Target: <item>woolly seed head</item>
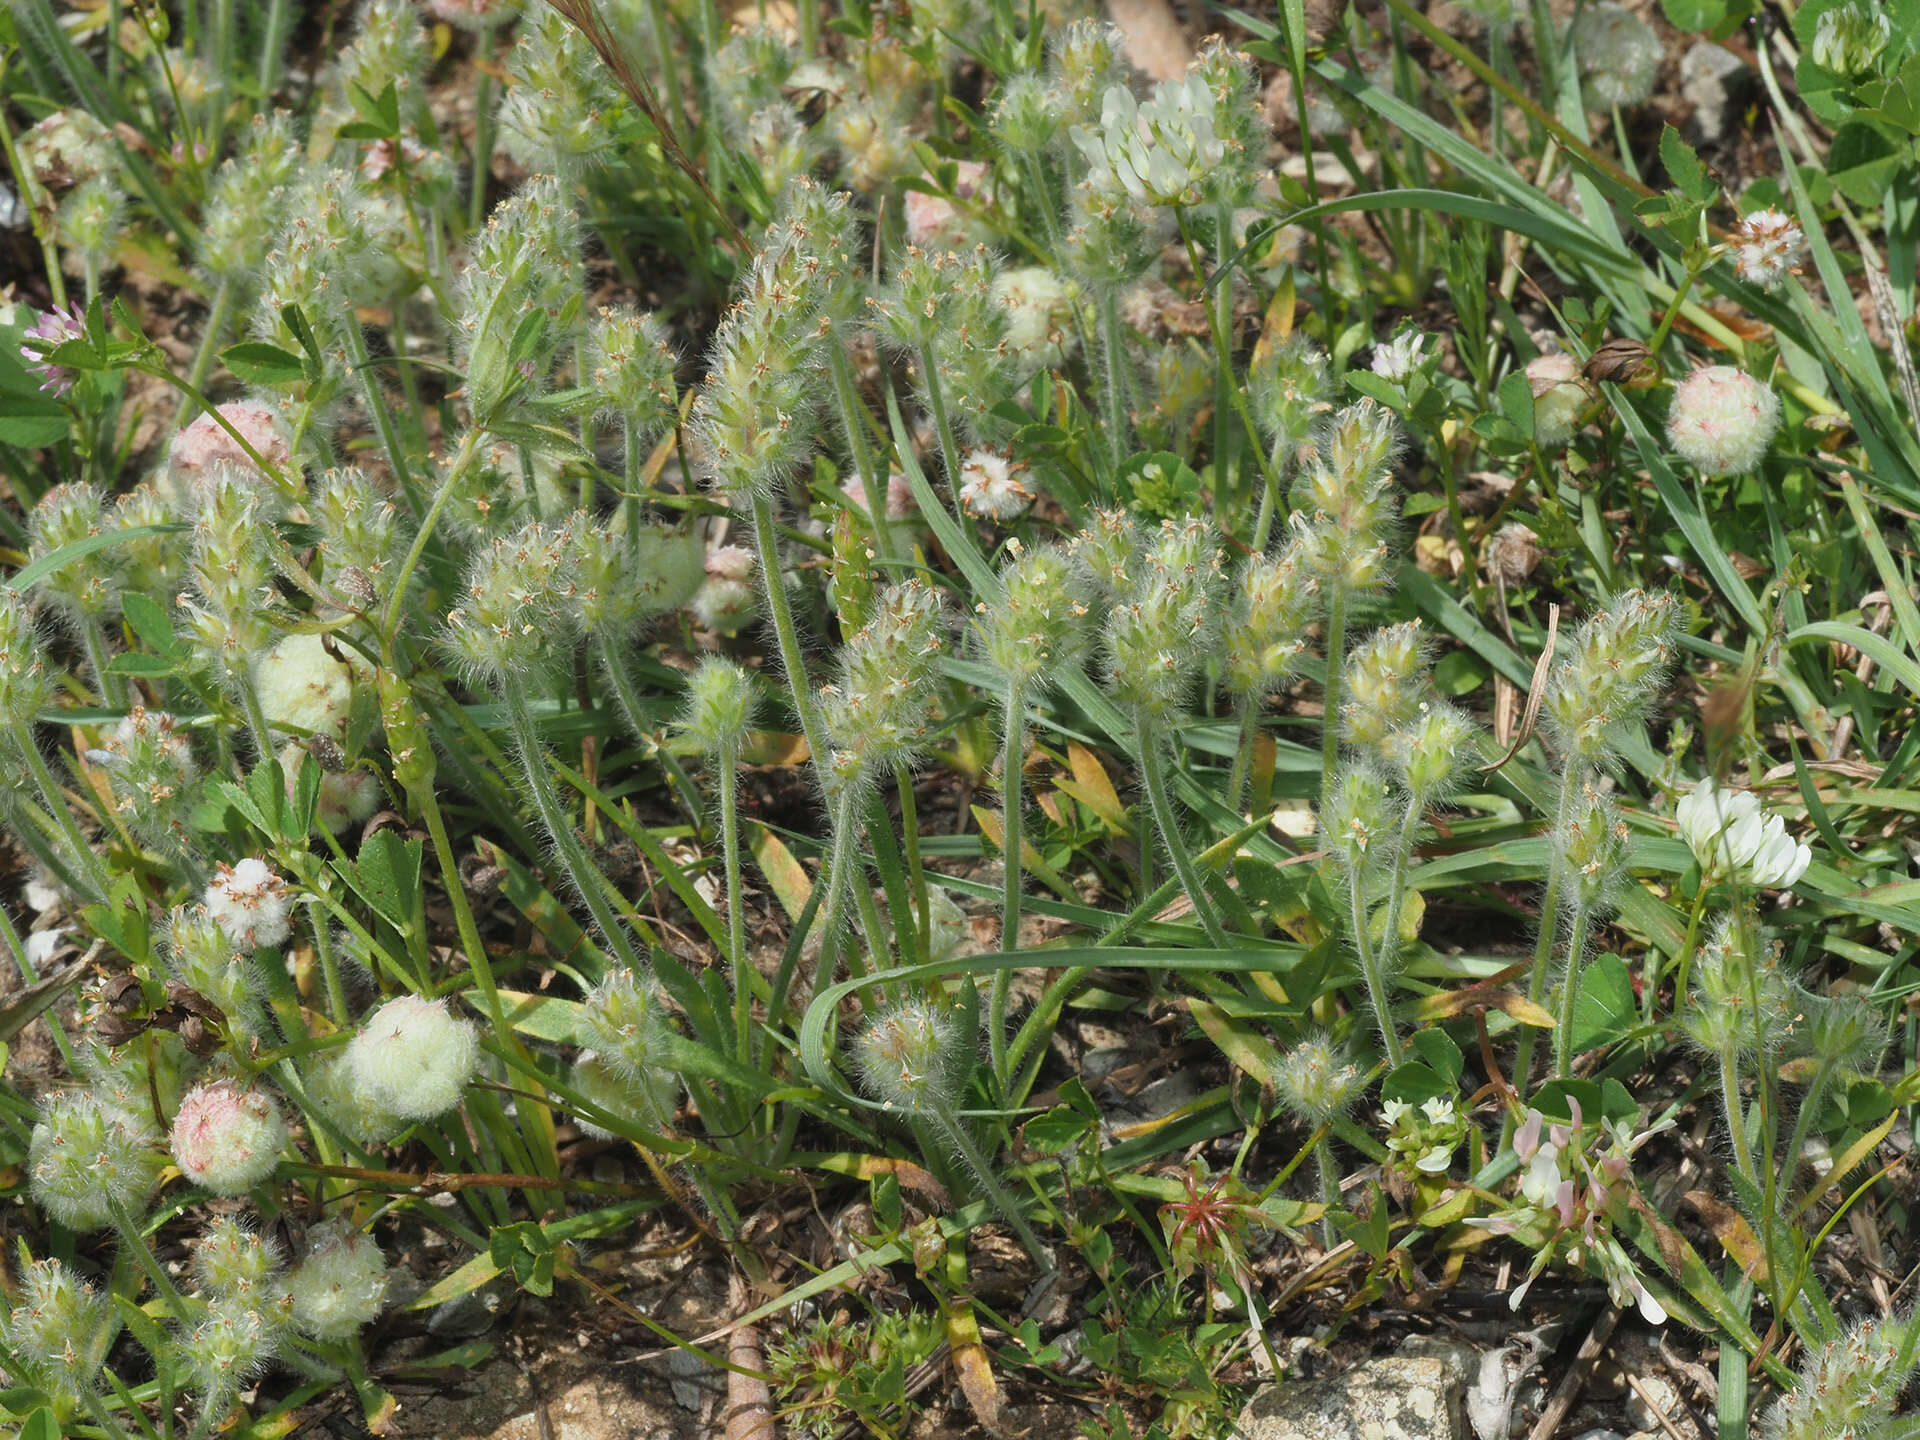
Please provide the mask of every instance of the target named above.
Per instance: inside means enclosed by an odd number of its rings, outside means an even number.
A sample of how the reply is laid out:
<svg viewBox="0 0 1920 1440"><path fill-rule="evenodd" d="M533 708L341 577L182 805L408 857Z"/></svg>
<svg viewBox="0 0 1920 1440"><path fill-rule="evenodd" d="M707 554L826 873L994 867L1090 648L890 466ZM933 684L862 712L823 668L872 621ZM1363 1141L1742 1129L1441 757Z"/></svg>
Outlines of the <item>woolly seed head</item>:
<svg viewBox="0 0 1920 1440"><path fill-rule="evenodd" d="M719 657L705 657L689 679L687 706L680 728L707 755L738 755L752 727L759 697L749 674L735 662Z"/></svg>
<svg viewBox="0 0 1920 1440"><path fill-rule="evenodd" d="M254 664L253 677L262 710L271 727L282 736L316 734L338 739L344 736L352 701L356 675L369 673L371 666L359 652L340 644L329 650L325 635L297 633L285 636Z"/></svg>
<svg viewBox="0 0 1920 1440"><path fill-rule="evenodd" d="M53 1219L79 1233L109 1225L117 1207L131 1213L144 1205L157 1183L162 1163L150 1117L109 1102L93 1090L61 1092L48 1100L31 1135L28 1156L30 1185L35 1199Z"/></svg>
<svg viewBox="0 0 1920 1440"><path fill-rule="evenodd" d="M478 1037L474 1025L453 1015L446 1000L430 1000L414 995L401 995L376 1010L344 1052L353 1081L378 1108L411 1121L429 1121L457 1105L474 1073L478 1055Z"/></svg>
<svg viewBox="0 0 1920 1440"><path fill-rule="evenodd" d="M1570 37L1577 50L1584 94L1598 107L1627 108L1642 104L1650 98L1665 49L1656 31L1636 14L1615 3L1597 3L1583 10L1571 29Z"/></svg>
<svg viewBox="0 0 1920 1440"><path fill-rule="evenodd" d="M1126 58L1126 42L1123 33L1111 23L1091 18L1074 21L1053 34L1050 58L1050 79L1060 98L1060 108L1070 116L1094 118L1102 96L1111 84L1126 77L1130 69Z"/></svg>
<svg viewBox="0 0 1920 1440"><path fill-rule="evenodd" d="M1430 648L1421 621L1415 620L1380 629L1349 652L1342 679L1340 723L1345 738L1354 745L1381 750L1392 732L1415 721L1429 693L1428 661Z"/></svg>
<svg viewBox="0 0 1920 1440"><path fill-rule="evenodd" d="M338 1052L318 1057L304 1077L307 1096L334 1128L360 1149L371 1151L383 1148L408 1128L411 1121L374 1101L362 1087L348 1053Z"/></svg>
<svg viewBox="0 0 1920 1440"><path fill-rule="evenodd" d="M1316 1031L1292 1047L1281 1057L1273 1076L1276 1093L1283 1104L1306 1123L1318 1127L1347 1110L1359 1096L1362 1074L1326 1032Z"/></svg>
<svg viewBox="0 0 1920 1440"><path fill-rule="evenodd" d="M72 1404L99 1389L102 1353L107 1343L112 1314L110 1301L58 1260L48 1259L27 1264L20 1276L19 1298L0 1326L10 1350L37 1373L32 1377L46 1385L54 1399Z"/></svg>
<svg viewBox="0 0 1920 1440"><path fill-rule="evenodd" d="M291 935L290 917L292 902L283 879L262 859L248 856L231 866L221 863L202 897L206 913L233 945L243 950L278 947Z"/></svg>
<svg viewBox="0 0 1920 1440"><path fill-rule="evenodd" d="M918 578L880 591L867 624L847 641L841 652L837 680L820 691L822 719L836 754L835 767L845 772L881 770L917 752L933 716L933 680L938 659L946 648L947 616L943 595Z"/></svg>
<svg viewBox="0 0 1920 1440"><path fill-rule="evenodd" d="M1747 472L1757 467L1767 454L1781 421L1781 402L1773 390L1759 380L1732 366L1707 366L1695 371L1674 388L1667 426L1668 439L1675 452L1704 473L1714 475Z"/></svg>
<svg viewBox="0 0 1920 1440"><path fill-rule="evenodd" d="M1005 79L997 89L989 117L990 134L998 146L1012 155L1037 155L1047 150L1058 136L1062 122L1060 96L1041 76L1032 72L1020 72Z"/></svg>
<svg viewBox="0 0 1920 1440"><path fill-rule="evenodd" d="M242 1195L272 1175L288 1139L288 1129L277 1103L261 1089L246 1089L230 1078L198 1086L184 1097L170 1135L172 1153L183 1174L192 1182L217 1195Z"/></svg>
<svg viewBox="0 0 1920 1440"><path fill-rule="evenodd" d="M510 83L498 113L503 145L516 161L531 171L550 171L571 177L604 163L615 146L630 107L587 36L554 10L525 14L508 67Z"/></svg>
<svg viewBox="0 0 1920 1440"><path fill-rule="evenodd" d="M1682 1029L1704 1051L1715 1058L1729 1054L1746 1059L1776 1054L1786 1046L1800 1017L1800 994L1782 971L1775 947L1763 945L1759 954L1752 953L1742 935L1742 926L1734 912L1721 915L1697 954L1693 968L1692 992L1682 1018ZM1754 928L1749 916L1745 929L1751 934Z"/></svg>
<svg viewBox="0 0 1920 1440"><path fill-rule="evenodd" d="M1888 1030L1885 1018L1866 996L1855 991L1835 995L1808 998L1809 1022L1805 1036L1807 1052L1823 1063L1835 1066L1842 1074L1871 1076L1877 1069L1887 1043Z"/></svg>
<svg viewBox="0 0 1920 1440"><path fill-rule="evenodd" d="M1298 541L1289 541L1273 554L1252 557L1242 569L1235 588L1226 659L1226 682L1234 694L1257 701L1280 684L1305 648L1304 631L1318 611L1320 583Z"/></svg>
<svg viewBox="0 0 1920 1440"><path fill-rule="evenodd" d="M959 478L959 497L964 508L971 516L1003 525L1011 524L1031 507L1035 496L1020 481L1024 468L1007 457L981 448L969 453L962 461Z"/></svg>
<svg viewBox="0 0 1920 1440"><path fill-rule="evenodd" d="M1078 334L1073 322L1073 291L1069 283L1054 271L1043 267L1029 266L1001 270L992 280L992 299L1005 310L1005 332L1002 347L1011 366L1010 378L1017 384L1024 384L1035 372L1064 364L1078 348Z"/></svg>
<svg viewBox="0 0 1920 1440"><path fill-rule="evenodd" d="M266 1236L230 1217L215 1217L208 1222L194 1248L192 1268L199 1285L210 1295L231 1298L260 1308L267 1305L281 1268L281 1258L275 1245Z"/></svg>
<svg viewBox="0 0 1920 1440"><path fill-rule="evenodd" d="M875 1015L854 1043L854 1057L867 1091L890 1106L915 1114L937 1113L952 1106L972 1067L974 1056L960 1054L958 1021L948 1009L924 1000L910 1000L893 1005Z"/></svg>
<svg viewBox="0 0 1920 1440"><path fill-rule="evenodd" d="M1414 716L1387 736L1384 749L1390 764L1420 810L1449 795L1475 757L1479 731L1470 717L1458 707L1440 700L1421 700Z"/></svg>
<svg viewBox="0 0 1920 1440"><path fill-rule="evenodd" d="M1805 236L1796 222L1782 211L1768 207L1750 212L1739 221L1729 242L1737 277L1764 290L1773 290L1792 272L1806 249ZM1823 24L1834 11L1828 11L1820 17Z"/></svg>
<svg viewBox="0 0 1920 1440"><path fill-rule="evenodd" d="M1348 762L1339 769L1321 825L1321 843L1351 879L1366 869L1390 862L1394 843L1396 811L1391 786L1377 766L1362 762Z"/></svg>
<svg viewBox="0 0 1920 1440"><path fill-rule="evenodd" d="M308 1232L308 1254L287 1278L291 1318L294 1327L315 1340L339 1340L350 1338L381 1313L387 1285L385 1260L376 1243L345 1220L331 1220Z"/></svg>
<svg viewBox="0 0 1920 1440"><path fill-rule="evenodd" d="M1001 595L981 599L971 625L983 656L1001 674L1024 685L1048 679L1079 659L1087 643L1091 587L1082 568L1065 550L1049 545L1021 552L1000 571Z"/></svg>

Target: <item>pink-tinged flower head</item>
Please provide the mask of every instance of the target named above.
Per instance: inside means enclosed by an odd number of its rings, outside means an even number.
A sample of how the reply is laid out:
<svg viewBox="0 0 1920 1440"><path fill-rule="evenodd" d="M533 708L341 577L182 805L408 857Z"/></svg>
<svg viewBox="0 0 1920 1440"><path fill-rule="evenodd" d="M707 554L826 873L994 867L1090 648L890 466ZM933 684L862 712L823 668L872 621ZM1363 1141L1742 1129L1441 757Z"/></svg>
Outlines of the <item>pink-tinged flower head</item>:
<svg viewBox="0 0 1920 1440"><path fill-rule="evenodd" d="M44 342L49 349L85 336L85 316L77 306L57 307L39 313L35 324L23 331L23 338ZM49 363L33 348L23 347L21 353L26 368L42 376L41 391L63 397L70 391L76 377L75 372L65 366Z"/></svg>
<svg viewBox="0 0 1920 1440"><path fill-rule="evenodd" d="M710 578L740 582L751 579L755 573L756 563L755 552L745 547L732 545L723 545L710 549L705 558L705 571Z"/></svg>
<svg viewBox="0 0 1920 1440"><path fill-rule="evenodd" d="M909 244L924 247L942 242L952 243L962 238L962 217L955 205L945 198L918 191L908 191L904 204L905 226ZM959 161L953 192L959 199L970 199L978 192L987 175L987 167L983 162Z"/></svg>
<svg viewBox="0 0 1920 1440"><path fill-rule="evenodd" d="M191 480L203 476L218 462L257 472L253 459L212 415L201 415L174 437L169 454L174 472ZM291 445L274 412L263 406L237 402L218 407L220 416L266 460L277 468L285 468L291 460Z"/></svg>
<svg viewBox="0 0 1920 1440"><path fill-rule="evenodd" d="M1780 425L1781 405L1778 397L1765 383L1731 366L1708 366L1694 372L1675 387L1668 422L1668 441L1682 458L1708 475L1743 473L1754 469L1763 460Z"/></svg>
<svg viewBox="0 0 1920 1440"><path fill-rule="evenodd" d="M1764 208L1746 215L1735 228L1730 244L1737 274L1741 280L1767 290L1775 288L1793 269L1806 248L1805 236L1793 219L1779 210Z"/></svg>
<svg viewBox="0 0 1920 1440"><path fill-rule="evenodd" d="M192 1182L218 1195L241 1195L272 1174L288 1136L286 1123L273 1099L260 1090L244 1089L232 1079L222 1079L193 1089L183 1099L172 1129L171 1149L183 1174Z"/></svg>

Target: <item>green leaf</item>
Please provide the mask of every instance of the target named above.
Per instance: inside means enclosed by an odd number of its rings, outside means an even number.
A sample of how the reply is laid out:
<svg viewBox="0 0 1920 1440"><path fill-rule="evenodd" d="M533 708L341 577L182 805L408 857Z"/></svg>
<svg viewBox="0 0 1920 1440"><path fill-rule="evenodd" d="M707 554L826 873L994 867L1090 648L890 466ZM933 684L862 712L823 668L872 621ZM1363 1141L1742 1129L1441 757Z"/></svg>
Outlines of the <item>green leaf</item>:
<svg viewBox="0 0 1920 1440"><path fill-rule="evenodd" d="M138 539L177 533L191 528L182 522L145 526L135 526L101 531L61 546L17 571L3 583L16 594L25 591L45 576L77 559L104 549Z"/></svg>
<svg viewBox="0 0 1920 1440"><path fill-rule="evenodd" d="M302 358L267 342L250 341L231 346L221 353L221 361L236 378L246 383L271 386L298 382L305 377L306 365Z"/></svg>
<svg viewBox="0 0 1920 1440"><path fill-rule="evenodd" d="M1459 1048L1443 1030L1436 1027L1429 1027L1418 1031L1412 1036L1409 1045L1434 1071L1450 1080L1456 1087L1464 1070L1464 1058Z"/></svg>
<svg viewBox="0 0 1920 1440"><path fill-rule="evenodd" d="M61 1430L52 1410L42 1407L29 1416L19 1431L19 1440L62 1440Z"/></svg>
<svg viewBox="0 0 1920 1440"><path fill-rule="evenodd" d="M70 429L70 418L63 404L53 400L8 395L6 399L5 413L0 415L0 442L25 449L50 447L66 438Z"/></svg>
<svg viewBox="0 0 1920 1440"><path fill-rule="evenodd" d="M1633 988L1626 964L1618 955L1609 953L1601 956L1584 967L1575 1007L1572 1044L1574 1052L1581 1052L1618 1041L1635 1027L1637 1017Z"/></svg>
<svg viewBox="0 0 1920 1440"><path fill-rule="evenodd" d="M1718 197L1720 188L1694 150L1673 126L1669 125L1664 128L1660 142L1661 159L1670 179L1678 190L1691 201L1709 204Z"/></svg>
<svg viewBox="0 0 1920 1440"><path fill-rule="evenodd" d="M1826 172L1831 181L1849 200L1859 205L1878 205L1891 180L1911 158L1911 147L1897 144L1880 125L1857 117L1841 126L1835 135L1829 150Z"/></svg>
<svg viewBox="0 0 1920 1440"><path fill-rule="evenodd" d="M173 655L181 648L175 636L165 608L160 602L142 592L128 591L122 594L122 614L129 627L140 641L156 652Z"/></svg>
<svg viewBox="0 0 1920 1440"><path fill-rule="evenodd" d="M350 871L345 876L356 892L378 913L397 927L405 928L412 919L415 900L419 893L423 847L418 840L403 838L396 830L380 830L362 845L357 861L350 867L335 866Z"/></svg>

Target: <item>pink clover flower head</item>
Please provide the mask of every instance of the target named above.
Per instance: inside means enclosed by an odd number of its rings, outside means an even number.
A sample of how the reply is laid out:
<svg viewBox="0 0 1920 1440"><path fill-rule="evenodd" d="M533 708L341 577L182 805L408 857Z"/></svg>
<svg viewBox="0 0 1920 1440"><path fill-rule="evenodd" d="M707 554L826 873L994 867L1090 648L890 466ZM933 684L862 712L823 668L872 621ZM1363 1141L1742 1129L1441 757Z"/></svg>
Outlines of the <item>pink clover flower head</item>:
<svg viewBox="0 0 1920 1440"><path fill-rule="evenodd" d="M1675 387L1667 426L1669 443L1680 457L1708 475L1745 473L1759 466L1780 426L1781 406L1778 396L1763 382L1732 366L1707 366L1695 371Z"/></svg>
<svg viewBox="0 0 1920 1440"><path fill-rule="evenodd" d="M170 451L170 462L175 474L190 479L211 478L211 469L218 464L233 465L258 474L258 468L247 453L212 415L202 414L174 437ZM244 402L235 402L219 407L219 413L264 459L277 468L284 469L291 461L291 444L275 413L267 407Z"/></svg>
<svg viewBox="0 0 1920 1440"><path fill-rule="evenodd" d="M217 1195L242 1195L272 1174L289 1135L285 1121L273 1099L261 1090L244 1088L232 1079L222 1079L194 1088L183 1099L172 1129L171 1146L175 1161L187 1179Z"/></svg>
<svg viewBox="0 0 1920 1440"><path fill-rule="evenodd" d="M56 307L39 313L36 323L23 331L23 339L43 341L49 349L85 336L85 314L76 306ZM26 368L42 376L41 391L57 396L64 396L71 390L77 373L68 367L48 362L37 350L22 346L21 355Z"/></svg>
<svg viewBox="0 0 1920 1440"><path fill-rule="evenodd" d="M963 238L964 218L953 202L943 197L910 190L905 197L903 214L909 244L924 247L943 241L956 242ZM980 192L988 173L985 162L961 161L957 163L954 193L958 199L970 199Z"/></svg>

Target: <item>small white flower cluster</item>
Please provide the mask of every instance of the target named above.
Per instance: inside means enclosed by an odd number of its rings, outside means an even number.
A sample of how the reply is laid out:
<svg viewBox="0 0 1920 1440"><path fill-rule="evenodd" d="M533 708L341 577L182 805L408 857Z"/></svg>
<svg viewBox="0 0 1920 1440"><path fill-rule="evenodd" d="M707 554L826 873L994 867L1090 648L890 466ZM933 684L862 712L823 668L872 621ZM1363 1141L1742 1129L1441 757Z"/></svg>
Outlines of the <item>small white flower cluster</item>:
<svg viewBox="0 0 1920 1440"><path fill-rule="evenodd" d="M1788 836L1783 820L1778 815L1765 815L1758 799L1749 792L1728 790L1706 779L1680 800L1675 813L1679 829L1705 874L1721 878L1741 877L1759 889L1788 889L1800 879L1810 865L1811 847Z"/></svg>
<svg viewBox="0 0 1920 1440"><path fill-rule="evenodd" d="M1782 211L1763 207L1745 216L1734 229L1729 245L1738 278L1766 290L1773 290L1793 270L1806 248L1805 236L1796 222Z"/></svg>
<svg viewBox="0 0 1920 1440"><path fill-rule="evenodd" d="M1394 384L1404 384L1411 379L1425 358L1424 349L1429 336L1416 328L1409 327L1401 330L1392 340L1375 345L1370 367L1374 374Z"/></svg>
<svg viewBox="0 0 1920 1440"><path fill-rule="evenodd" d="M1034 497L1018 480L1019 467L1005 457L986 450L975 450L961 464L959 497L968 514L1003 524L1019 518L1032 504Z"/></svg>
<svg viewBox="0 0 1920 1440"><path fill-rule="evenodd" d="M1458 1112L1453 1100L1430 1096L1417 1109L1406 1101L1385 1100L1381 1111L1388 1127L1387 1149L1409 1159L1417 1171L1430 1175L1444 1174L1449 1167L1454 1152L1466 1138L1469 1123Z"/></svg>
<svg viewBox="0 0 1920 1440"><path fill-rule="evenodd" d="M291 902L283 879L261 859L249 856L232 866L220 865L203 898L207 913L233 945L242 949L277 947L289 939Z"/></svg>

